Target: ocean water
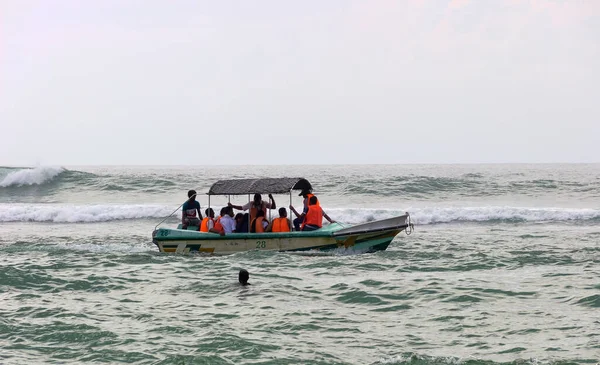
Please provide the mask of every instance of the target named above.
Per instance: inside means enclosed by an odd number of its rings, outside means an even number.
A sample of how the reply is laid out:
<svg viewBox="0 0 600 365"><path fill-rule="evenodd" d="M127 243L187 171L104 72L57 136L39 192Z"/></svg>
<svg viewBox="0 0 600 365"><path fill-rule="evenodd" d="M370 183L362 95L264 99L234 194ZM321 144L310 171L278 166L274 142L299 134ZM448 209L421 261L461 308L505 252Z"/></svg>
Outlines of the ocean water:
<svg viewBox="0 0 600 365"><path fill-rule="evenodd" d="M598 364L600 360L600 165L354 165L350 166L78 167L0 168L0 364L130 363L135 364ZM160 254L151 241L151 233L157 223L183 203L190 188L202 193L221 178L302 176L310 180L328 215L343 223L354 224L410 212L416 229L411 236L400 233L385 252L357 255L298 254L252 251L221 257ZM237 286L237 273L242 268L249 270L251 287ZM290 195L275 195L279 206L289 206ZM210 198L212 207L226 205L227 197ZM300 207L302 199L294 194L292 203ZM171 217L164 224L175 225L179 219ZM237 197L231 201L242 204L248 197ZM203 194L199 199L204 209L208 201Z"/></svg>

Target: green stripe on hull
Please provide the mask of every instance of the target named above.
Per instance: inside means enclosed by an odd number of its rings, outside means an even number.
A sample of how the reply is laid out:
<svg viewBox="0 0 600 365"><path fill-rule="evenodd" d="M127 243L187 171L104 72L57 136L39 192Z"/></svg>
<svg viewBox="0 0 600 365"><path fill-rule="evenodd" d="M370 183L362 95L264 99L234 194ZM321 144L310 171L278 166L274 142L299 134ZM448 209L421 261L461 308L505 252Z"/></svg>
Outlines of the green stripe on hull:
<svg viewBox="0 0 600 365"><path fill-rule="evenodd" d="M201 244L187 244L186 247L191 252L197 251L196 252L200 251ZM163 244L163 248L166 249L177 249L178 245L179 244Z"/></svg>
<svg viewBox="0 0 600 365"><path fill-rule="evenodd" d="M352 246L348 247L349 248L340 247L340 250L348 251L365 252L373 252L377 251L386 250L389 245L393 239L393 237L386 237L378 239L370 240L366 240L360 243L357 243Z"/></svg>
<svg viewBox="0 0 600 365"><path fill-rule="evenodd" d="M338 244L333 244L322 246L307 247L303 248L288 250L283 250L280 252L291 252L314 251L322 251L326 252L331 251L349 251L372 252L386 250L389 245L393 239L393 237L383 237L385 238L373 239L366 239L353 245L346 248L342 245Z"/></svg>
<svg viewBox="0 0 600 365"><path fill-rule="evenodd" d="M294 249L284 250L279 251L281 252L292 252L313 251L326 251L336 249L340 246L336 242L335 244L323 245L320 246L306 247Z"/></svg>

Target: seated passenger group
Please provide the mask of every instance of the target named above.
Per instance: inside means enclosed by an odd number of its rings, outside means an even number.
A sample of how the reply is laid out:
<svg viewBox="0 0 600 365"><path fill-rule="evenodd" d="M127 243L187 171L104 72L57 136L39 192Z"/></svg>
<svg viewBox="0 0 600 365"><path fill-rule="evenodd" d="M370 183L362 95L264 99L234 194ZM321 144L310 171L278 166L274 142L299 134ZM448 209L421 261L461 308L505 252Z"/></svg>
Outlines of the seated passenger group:
<svg viewBox="0 0 600 365"><path fill-rule="evenodd" d="M203 218L200 212L200 205L195 199L196 192L192 190L187 193L190 199L183 205L182 222L182 228L198 225L200 231L216 233L222 235L233 233L291 232L291 223L287 216L286 208L279 208L279 216L269 223L265 216L266 209L277 209L273 196L269 193L269 202L264 202L260 194L255 194L253 201L241 206L231 204L221 209L220 216L215 219L215 214L212 208L205 209L205 217ZM303 211L300 215L291 204L289 208L297 217L293 222L296 231L310 231L322 228L322 220L324 216L331 223L336 223L322 209L317 198L309 190L305 190L299 195L304 197L303 203L304 207ZM249 213L237 213L234 218L233 208L240 210L249 210ZM196 218L196 210L200 218Z"/></svg>

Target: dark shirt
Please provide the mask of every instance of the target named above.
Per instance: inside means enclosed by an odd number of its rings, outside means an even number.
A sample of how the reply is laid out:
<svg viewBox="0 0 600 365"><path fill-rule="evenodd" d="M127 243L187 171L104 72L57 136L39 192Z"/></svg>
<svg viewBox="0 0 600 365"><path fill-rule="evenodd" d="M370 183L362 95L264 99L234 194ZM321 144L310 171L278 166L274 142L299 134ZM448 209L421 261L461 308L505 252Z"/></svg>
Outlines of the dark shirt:
<svg viewBox="0 0 600 365"><path fill-rule="evenodd" d="M246 217L244 217L240 223L239 221L236 225L236 233L248 233L249 231L248 226L249 228L248 222L248 218Z"/></svg>
<svg viewBox="0 0 600 365"><path fill-rule="evenodd" d="M199 212L201 208L200 204L197 200L193 202L187 201L183 204L182 209L182 210L185 214L185 218L198 218L196 213L197 209Z"/></svg>

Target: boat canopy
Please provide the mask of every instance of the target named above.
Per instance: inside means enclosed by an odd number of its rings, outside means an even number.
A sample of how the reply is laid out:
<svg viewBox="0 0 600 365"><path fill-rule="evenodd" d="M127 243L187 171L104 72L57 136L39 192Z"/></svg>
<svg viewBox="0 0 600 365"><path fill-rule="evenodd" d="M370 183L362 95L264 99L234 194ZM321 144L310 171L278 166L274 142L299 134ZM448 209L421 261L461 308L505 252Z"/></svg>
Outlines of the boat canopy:
<svg viewBox="0 0 600 365"><path fill-rule="evenodd" d="M293 190L313 190L309 181L303 178L259 178L257 179L246 179L220 180L213 184L209 190L208 195L243 195L259 193L260 194L285 194L289 193Z"/></svg>

